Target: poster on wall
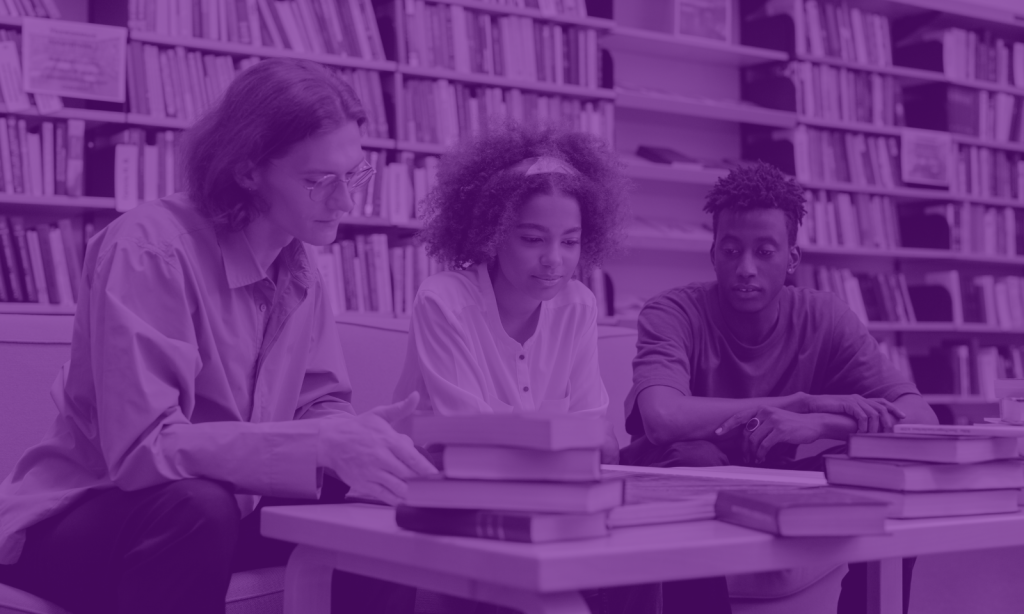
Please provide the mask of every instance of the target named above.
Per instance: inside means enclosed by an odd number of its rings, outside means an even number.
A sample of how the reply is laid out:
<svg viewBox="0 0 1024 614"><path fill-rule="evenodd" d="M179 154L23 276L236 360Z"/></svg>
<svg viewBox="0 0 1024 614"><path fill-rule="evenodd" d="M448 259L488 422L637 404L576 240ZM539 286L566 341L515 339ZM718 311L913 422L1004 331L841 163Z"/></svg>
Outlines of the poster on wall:
<svg viewBox="0 0 1024 614"><path fill-rule="evenodd" d="M127 29L122 27L47 19L24 18L22 29L22 56L24 88L26 92L112 102L125 102L125 80Z"/></svg>
<svg viewBox="0 0 1024 614"><path fill-rule="evenodd" d="M692 36L730 42L732 37L732 0L675 0L674 15L674 33L679 36Z"/></svg>
<svg viewBox="0 0 1024 614"><path fill-rule="evenodd" d="M951 183L953 152L953 141L949 133L924 130L904 129L901 136L901 175L904 183L948 187Z"/></svg>

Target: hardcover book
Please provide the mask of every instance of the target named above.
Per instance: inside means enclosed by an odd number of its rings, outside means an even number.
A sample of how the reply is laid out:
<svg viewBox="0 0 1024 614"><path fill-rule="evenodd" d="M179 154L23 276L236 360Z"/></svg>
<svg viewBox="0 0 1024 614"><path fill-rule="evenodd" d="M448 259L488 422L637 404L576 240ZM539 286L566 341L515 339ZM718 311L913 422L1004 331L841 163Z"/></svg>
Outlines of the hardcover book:
<svg viewBox="0 0 1024 614"><path fill-rule="evenodd" d="M898 491L956 491L1010 489L1024 488L1024 465L1021 461L1011 460L966 464L943 464L908 461L852 458L844 455L825 455L825 473L830 484L844 485Z"/></svg>
<svg viewBox="0 0 1024 614"><path fill-rule="evenodd" d="M601 537L608 534L605 512L578 514L543 514L520 512L431 508L400 505L396 510L396 523L401 528L417 532L444 535L482 538L503 541L539 543Z"/></svg>
<svg viewBox="0 0 1024 614"><path fill-rule="evenodd" d="M727 490L719 493L715 508L718 520L782 536L844 536L878 534L885 533L885 521L888 504L878 499L854 495L828 487L781 490Z"/></svg>
<svg viewBox="0 0 1024 614"><path fill-rule="evenodd" d="M943 463L974 463L1017 458L1017 439L1009 436L995 437L986 437L977 432L947 430L944 434L942 429L928 430L946 425L919 425L924 428L916 432L909 432L900 428L918 425L896 425L897 432L871 434L863 433L851 435L849 445L849 455L854 458L874 458Z"/></svg>

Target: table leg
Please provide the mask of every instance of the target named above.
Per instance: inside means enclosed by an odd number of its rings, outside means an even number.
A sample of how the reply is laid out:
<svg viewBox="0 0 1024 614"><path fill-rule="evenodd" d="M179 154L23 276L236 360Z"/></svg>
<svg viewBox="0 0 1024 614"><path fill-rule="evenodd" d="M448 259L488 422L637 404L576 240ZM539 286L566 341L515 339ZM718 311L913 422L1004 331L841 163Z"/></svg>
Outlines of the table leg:
<svg viewBox="0 0 1024 614"><path fill-rule="evenodd" d="M867 562L867 596L868 614L903 614L903 576L902 558Z"/></svg>
<svg viewBox="0 0 1024 614"><path fill-rule="evenodd" d="M285 570L284 599L284 614L330 614L332 577L334 570L334 557L328 552L300 545L295 548L290 557Z"/></svg>

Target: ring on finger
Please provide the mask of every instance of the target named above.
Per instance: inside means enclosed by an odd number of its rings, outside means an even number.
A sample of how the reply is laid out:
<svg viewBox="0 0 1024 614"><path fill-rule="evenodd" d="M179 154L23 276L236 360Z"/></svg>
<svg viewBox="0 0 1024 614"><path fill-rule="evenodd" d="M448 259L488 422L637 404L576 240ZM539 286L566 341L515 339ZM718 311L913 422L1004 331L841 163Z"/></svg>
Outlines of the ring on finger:
<svg viewBox="0 0 1024 614"><path fill-rule="evenodd" d="M751 433L755 431L759 427L761 423L760 419L758 417L754 417L747 421L745 426L745 430Z"/></svg>

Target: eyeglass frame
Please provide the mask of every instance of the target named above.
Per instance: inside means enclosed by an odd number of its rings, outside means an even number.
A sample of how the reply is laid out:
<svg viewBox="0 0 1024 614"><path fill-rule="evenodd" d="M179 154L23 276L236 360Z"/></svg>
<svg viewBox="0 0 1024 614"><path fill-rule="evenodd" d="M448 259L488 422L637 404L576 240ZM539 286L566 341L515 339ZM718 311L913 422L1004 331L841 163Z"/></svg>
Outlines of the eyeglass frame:
<svg viewBox="0 0 1024 614"><path fill-rule="evenodd" d="M316 203L321 203L326 201L336 193L338 184L343 184L350 194L372 181L376 174L376 168L363 158L358 168L354 171L351 179L346 179L334 173L330 173L321 178L313 186L304 186L308 191L310 200ZM314 191L332 183L336 184L320 200L314 198Z"/></svg>

